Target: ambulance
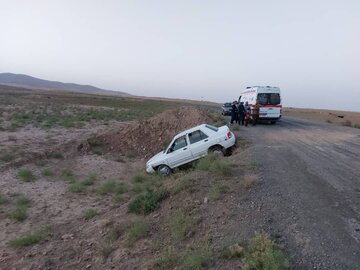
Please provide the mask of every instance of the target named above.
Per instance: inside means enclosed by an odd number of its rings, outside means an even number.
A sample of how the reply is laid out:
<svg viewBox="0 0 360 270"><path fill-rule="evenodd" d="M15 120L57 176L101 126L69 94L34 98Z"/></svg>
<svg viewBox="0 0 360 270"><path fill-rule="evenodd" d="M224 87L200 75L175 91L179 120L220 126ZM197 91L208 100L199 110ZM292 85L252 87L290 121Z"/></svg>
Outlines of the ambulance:
<svg viewBox="0 0 360 270"><path fill-rule="evenodd" d="M251 87L247 87L241 94L239 98L239 102L243 102L244 106L247 101L251 109L254 109L257 103L259 107L259 120L264 120L270 122L274 125L281 117L282 112L281 95L279 87L263 86L253 86Z"/></svg>

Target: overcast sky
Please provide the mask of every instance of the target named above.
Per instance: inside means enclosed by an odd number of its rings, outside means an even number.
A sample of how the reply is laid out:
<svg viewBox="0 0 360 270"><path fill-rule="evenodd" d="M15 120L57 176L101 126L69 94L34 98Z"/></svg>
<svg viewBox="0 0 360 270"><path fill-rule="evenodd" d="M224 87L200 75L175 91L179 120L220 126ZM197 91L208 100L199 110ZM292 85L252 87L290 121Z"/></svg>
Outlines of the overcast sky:
<svg viewBox="0 0 360 270"><path fill-rule="evenodd" d="M221 102L235 100L246 86L257 85L267 85L278 86L282 89L284 105L289 106L342 109L360 111L360 0L308 0L294 1L262 0L235 1L217 0L140 1L84 0L0 0L0 72L22 73L45 79L94 85L102 88L125 91L136 95L202 99Z"/></svg>

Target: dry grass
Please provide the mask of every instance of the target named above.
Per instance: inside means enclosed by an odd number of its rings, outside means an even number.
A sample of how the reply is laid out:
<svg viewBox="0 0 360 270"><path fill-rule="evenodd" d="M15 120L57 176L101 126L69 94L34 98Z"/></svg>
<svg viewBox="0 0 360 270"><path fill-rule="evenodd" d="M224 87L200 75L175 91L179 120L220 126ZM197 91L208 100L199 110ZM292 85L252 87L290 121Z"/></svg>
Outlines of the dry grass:
<svg viewBox="0 0 360 270"><path fill-rule="evenodd" d="M253 174L246 174L244 177L243 183L242 181L244 187L247 189L249 189L255 186L257 182L257 175Z"/></svg>

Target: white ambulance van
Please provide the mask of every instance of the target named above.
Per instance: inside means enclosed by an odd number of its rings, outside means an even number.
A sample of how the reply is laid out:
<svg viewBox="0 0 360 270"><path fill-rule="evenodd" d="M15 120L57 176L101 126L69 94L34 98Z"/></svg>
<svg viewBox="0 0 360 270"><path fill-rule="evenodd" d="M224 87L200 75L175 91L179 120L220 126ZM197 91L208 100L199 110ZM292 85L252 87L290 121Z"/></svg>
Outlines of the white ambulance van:
<svg viewBox="0 0 360 270"><path fill-rule="evenodd" d="M280 89L278 87L264 86L254 86L252 87L247 87L241 94L239 98L239 102L248 103L251 109L254 109L257 103L259 107L259 120L265 120L275 124L277 120L281 119L282 109Z"/></svg>

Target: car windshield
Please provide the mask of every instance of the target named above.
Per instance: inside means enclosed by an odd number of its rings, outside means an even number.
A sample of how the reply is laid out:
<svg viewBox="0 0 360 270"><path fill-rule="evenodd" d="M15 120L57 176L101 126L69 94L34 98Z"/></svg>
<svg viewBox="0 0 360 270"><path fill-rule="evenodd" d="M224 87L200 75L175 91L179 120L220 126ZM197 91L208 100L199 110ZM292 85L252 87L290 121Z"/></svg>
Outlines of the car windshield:
<svg viewBox="0 0 360 270"><path fill-rule="evenodd" d="M232 105L232 103L224 103L224 105L222 106L227 107L231 107Z"/></svg>
<svg viewBox="0 0 360 270"><path fill-rule="evenodd" d="M262 93L258 94L258 101L260 105L276 105L280 104L280 94L276 93Z"/></svg>

